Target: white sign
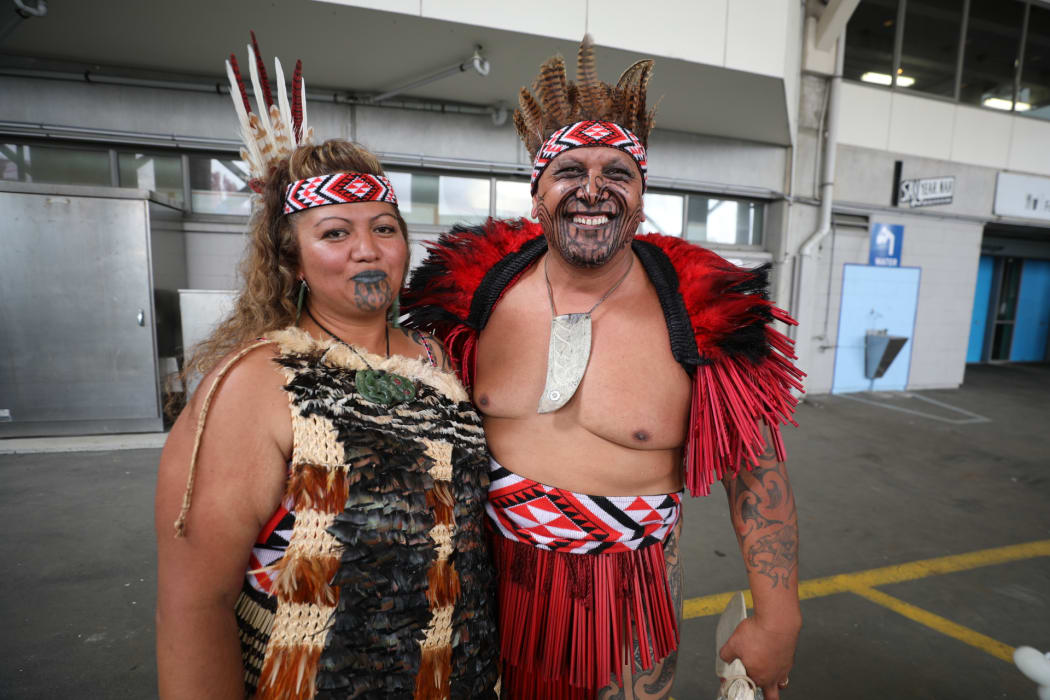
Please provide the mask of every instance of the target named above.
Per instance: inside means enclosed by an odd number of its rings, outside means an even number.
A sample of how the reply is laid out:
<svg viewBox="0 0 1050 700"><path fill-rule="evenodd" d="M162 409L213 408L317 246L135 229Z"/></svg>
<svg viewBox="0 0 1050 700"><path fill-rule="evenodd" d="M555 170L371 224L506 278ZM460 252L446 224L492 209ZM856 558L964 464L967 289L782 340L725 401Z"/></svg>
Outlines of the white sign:
<svg viewBox="0 0 1050 700"><path fill-rule="evenodd" d="M898 206L918 207L935 205L950 204L953 198L955 176L902 180L899 185Z"/></svg>
<svg viewBox="0 0 1050 700"><path fill-rule="evenodd" d="M1045 220L1050 221L1050 178L1004 172L998 173L993 211L996 215Z"/></svg>

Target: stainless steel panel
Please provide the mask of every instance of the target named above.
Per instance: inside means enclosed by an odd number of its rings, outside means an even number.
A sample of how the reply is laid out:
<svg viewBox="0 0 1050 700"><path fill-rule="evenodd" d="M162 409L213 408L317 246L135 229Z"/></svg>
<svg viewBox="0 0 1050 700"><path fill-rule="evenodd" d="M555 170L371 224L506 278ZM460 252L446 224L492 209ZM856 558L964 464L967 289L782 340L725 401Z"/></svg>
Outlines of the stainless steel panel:
<svg viewBox="0 0 1050 700"><path fill-rule="evenodd" d="M181 331L185 354L184 360L189 361L194 346L206 339L222 320L232 312L236 296L235 291L179 289L179 308L181 316ZM187 380L187 395L192 395L202 377L190 376Z"/></svg>
<svg viewBox="0 0 1050 700"><path fill-rule="evenodd" d="M0 407L11 411L11 422L3 424L2 434L12 434L20 424L91 420L93 425L119 425L113 421L159 419L146 205L144 200L5 192L0 192L0 243L4 252L0 262ZM137 322L142 313L144 326Z"/></svg>

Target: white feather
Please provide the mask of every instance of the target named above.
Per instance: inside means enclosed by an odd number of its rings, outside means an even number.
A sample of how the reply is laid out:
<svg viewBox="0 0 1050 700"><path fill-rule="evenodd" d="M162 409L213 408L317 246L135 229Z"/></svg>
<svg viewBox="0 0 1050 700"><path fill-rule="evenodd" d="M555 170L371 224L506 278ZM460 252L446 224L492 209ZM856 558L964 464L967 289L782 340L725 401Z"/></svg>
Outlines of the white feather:
<svg viewBox="0 0 1050 700"><path fill-rule="evenodd" d="M229 59L226 63L227 78L230 84L230 93L238 119L241 135L249 157L249 166L253 173L262 173L262 160L250 122L241 97L240 88Z"/></svg>
<svg viewBox="0 0 1050 700"><path fill-rule="evenodd" d="M305 78L301 76L301 119L300 132L296 136L300 143L304 143L307 142L308 127L307 116L306 89Z"/></svg>
<svg viewBox="0 0 1050 700"><path fill-rule="evenodd" d="M291 111L288 98L283 69L279 58L275 58L275 77L277 82L278 98L278 104L280 111L280 118L286 128L286 132L290 135L293 142L292 147L294 150L294 135L292 135L292 126Z"/></svg>
<svg viewBox="0 0 1050 700"><path fill-rule="evenodd" d="M256 57L251 45L247 45L249 57L250 74L257 107L256 113L260 120L262 127L266 133L267 138L270 142L274 152L277 152L277 145L273 138L273 126L270 121L269 113L264 98L258 73Z"/></svg>

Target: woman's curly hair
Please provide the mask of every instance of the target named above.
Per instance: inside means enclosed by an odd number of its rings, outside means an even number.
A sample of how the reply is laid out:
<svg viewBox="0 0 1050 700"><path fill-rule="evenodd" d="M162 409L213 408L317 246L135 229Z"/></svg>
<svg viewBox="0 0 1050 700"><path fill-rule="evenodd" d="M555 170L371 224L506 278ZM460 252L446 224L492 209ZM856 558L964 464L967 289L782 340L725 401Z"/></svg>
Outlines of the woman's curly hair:
<svg viewBox="0 0 1050 700"><path fill-rule="evenodd" d="M250 222L250 244L239 269L243 283L231 314L221 322L209 337L194 347L183 373L206 375L225 355L268 332L286 327L296 322L297 310L299 251L297 240L289 219L283 212L286 188L293 181L340 172L357 172L383 176L383 170L377 157L360 145L341 139L331 139L319 145L305 144L297 148L288 159L278 163L264 183L260 205L256 206ZM401 233L407 238L407 226L400 213L395 210Z"/></svg>

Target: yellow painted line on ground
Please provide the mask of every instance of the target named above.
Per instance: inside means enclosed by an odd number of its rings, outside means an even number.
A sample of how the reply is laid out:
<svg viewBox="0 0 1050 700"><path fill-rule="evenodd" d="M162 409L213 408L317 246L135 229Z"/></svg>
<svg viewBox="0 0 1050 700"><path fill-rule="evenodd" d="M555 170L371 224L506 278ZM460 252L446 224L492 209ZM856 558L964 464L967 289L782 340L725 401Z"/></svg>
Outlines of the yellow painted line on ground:
<svg viewBox="0 0 1050 700"><path fill-rule="evenodd" d="M847 574L843 574L800 582L799 593L801 600L854 591L859 588L867 588L912 580L1044 556L1050 556L1050 539L912 562ZM685 619L720 614L735 591L684 600L684 615ZM749 591L744 591L748 607L752 607L753 602Z"/></svg>
<svg viewBox="0 0 1050 700"><path fill-rule="evenodd" d="M871 588L857 587L852 592L936 631L984 651L1008 663L1012 663L1014 648L978 632L877 590Z"/></svg>

